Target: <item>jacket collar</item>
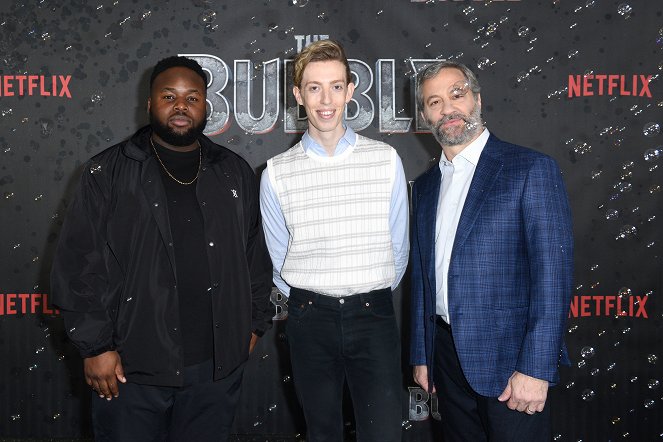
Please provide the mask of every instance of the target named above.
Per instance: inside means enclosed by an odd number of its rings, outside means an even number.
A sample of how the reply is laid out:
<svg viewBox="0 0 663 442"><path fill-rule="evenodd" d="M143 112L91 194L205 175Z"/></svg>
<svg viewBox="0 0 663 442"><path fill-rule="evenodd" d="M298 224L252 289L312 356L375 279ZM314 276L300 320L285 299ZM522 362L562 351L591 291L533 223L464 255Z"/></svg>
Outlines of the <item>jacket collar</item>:
<svg viewBox="0 0 663 442"><path fill-rule="evenodd" d="M130 158L142 162L153 156L149 139L153 133L150 125L146 125L138 130L123 146L124 153ZM224 149L212 142L208 137L201 135L198 139L202 148L203 165L216 162L222 159L227 154Z"/></svg>

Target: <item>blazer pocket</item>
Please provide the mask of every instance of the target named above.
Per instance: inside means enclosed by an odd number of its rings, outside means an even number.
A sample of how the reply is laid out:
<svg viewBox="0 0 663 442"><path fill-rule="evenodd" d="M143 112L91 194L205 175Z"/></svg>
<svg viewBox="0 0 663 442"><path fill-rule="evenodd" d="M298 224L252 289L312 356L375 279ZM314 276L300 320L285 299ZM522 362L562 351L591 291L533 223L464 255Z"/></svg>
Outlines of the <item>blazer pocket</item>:
<svg viewBox="0 0 663 442"><path fill-rule="evenodd" d="M498 361L509 365L514 364L517 360L526 331L528 307L518 307L520 308L503 309L495 310L495 323L494 336L498 351L497 355Z"/></svg>
<svg viewBox="0 0 663 442"><path fill-rule="evenodd" d="M501 326L522 326L524 330L527 320L528 306L524 306L520 307L497 309L494 310L495 314L495 322Z"/></svg>

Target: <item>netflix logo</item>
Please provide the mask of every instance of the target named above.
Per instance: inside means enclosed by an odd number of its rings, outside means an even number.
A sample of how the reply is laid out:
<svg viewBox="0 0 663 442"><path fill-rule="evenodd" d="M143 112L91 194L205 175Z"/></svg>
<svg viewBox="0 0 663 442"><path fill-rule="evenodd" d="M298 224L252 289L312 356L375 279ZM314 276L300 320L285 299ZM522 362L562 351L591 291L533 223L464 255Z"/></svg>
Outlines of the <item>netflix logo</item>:
<svg viewBox="0 0 663 442"><path fill-rule="evenodd" d="M48 302L48 294L36 293L8 293L6 294L0 293L0 316L22 315L31 314L59 315L59 310L51 307Z"/></svg>
<svg viewBox="0 0 663 442"><path fill-rule="evenodd" d="M59 97L72 98L69 88L69 84L71 80L71 75L54 75L50 76L40 75L0 75L0 97L25 96Z"/></svg>
<svg viewBox="0 0 663 442"><path fill-rule="evenodd" d="M594 96L594 95L646 97L652 98L649 85L653 75L645 75L635 74L631 75L611 74L589 74L585 75L569 75L568 80L568 98Z"/></svg>
<svg viewBox="0 0 663 442"><path fill-rule="evenodd" d="M573 298L571 304L569 314L569 318L585 317L614 316L621 316L648 319L648 314L646 308L646 304L648 300L648 295L640 296L630 296L624 297L617 295L608 295L604 296L594 295L580 295Z"/></svg>

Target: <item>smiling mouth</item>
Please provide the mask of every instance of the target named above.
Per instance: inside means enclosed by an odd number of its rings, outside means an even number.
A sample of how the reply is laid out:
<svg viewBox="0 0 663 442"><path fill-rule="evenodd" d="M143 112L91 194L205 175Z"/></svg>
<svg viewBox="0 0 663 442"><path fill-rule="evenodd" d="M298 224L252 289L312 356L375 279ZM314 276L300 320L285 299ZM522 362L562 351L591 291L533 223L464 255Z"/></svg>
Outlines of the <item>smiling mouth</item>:
<svg viewBox="0 0 663 442"><path fill-rule="evenodd" d="M317 111L318 116L322 119L329 119L333 117L335 115L336 111L334 110L325 110L323 111Z"/></svg>
<svg viewBox="0 0 663 442"><path fill-rule="evenodd" d="M459 114L453 114L444 118L438 122L437 127L440 128L449 128L464 125L466 125L468 121L463 115Z"/></svg>

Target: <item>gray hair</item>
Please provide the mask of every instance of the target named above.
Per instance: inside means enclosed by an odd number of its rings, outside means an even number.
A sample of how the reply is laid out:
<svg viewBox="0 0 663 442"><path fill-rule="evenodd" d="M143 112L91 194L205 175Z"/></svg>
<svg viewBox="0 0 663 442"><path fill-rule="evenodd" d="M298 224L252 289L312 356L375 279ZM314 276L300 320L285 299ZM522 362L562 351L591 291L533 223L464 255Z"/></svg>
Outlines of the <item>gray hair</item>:
<svg viewBox="0 0 663 442"><path fill-rule="evenodd" d="M466 65L457 62L444 60L429 65L418 73L416 81L416 102L419 110L423 112L424 106L424 100L422 88L425 81L434 77L437 76L442 69L451 68L455 68L462 72L466 80L470 89L475 97L479 94L481 88L475 74Z"/></svg>

